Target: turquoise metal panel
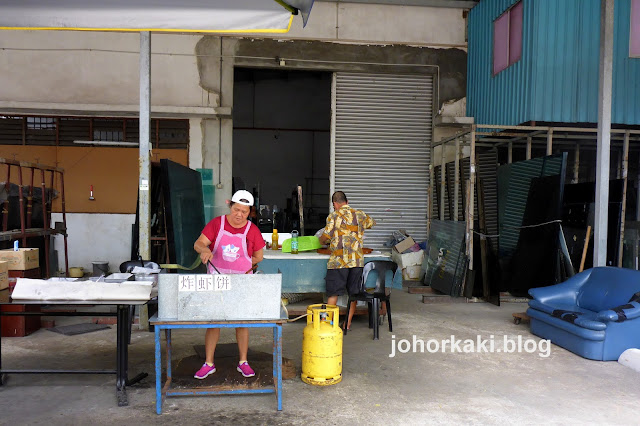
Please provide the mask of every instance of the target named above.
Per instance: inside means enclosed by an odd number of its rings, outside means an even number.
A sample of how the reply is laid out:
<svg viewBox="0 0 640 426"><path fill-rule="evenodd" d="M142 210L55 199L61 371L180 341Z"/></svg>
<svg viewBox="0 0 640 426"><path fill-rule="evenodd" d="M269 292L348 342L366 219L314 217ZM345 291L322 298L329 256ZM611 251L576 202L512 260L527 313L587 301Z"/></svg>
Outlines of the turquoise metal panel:
<svg viewBox="0 0 640 426"><path fill-rule="evenodd" d="M512 0L483 0L470 11L469 18L467 115L474 116L477 123L514 125L531 121L578 123L597 123L599 62L600 0L523 0L523 44L521 60L496 75L492 76L493 21L516 2ZM612 124L640 124L640 58L629 58L630 0L618 0L615 2Z"/></svg>
<svg viewBox="0 0 640 426"><path fill-rule="evenodd" d="M321 256L313 257L293 255L274 258L267 255L259 265L258 270L266 274L282 274L282 293L324 293L326 289L325 277L327 270L327 263L329 256ZM370 261L379 260L390 260L389 255L372 255L365 256L365 263ZM394 278L394 288L401 287L402 274L398 273Z"/></svg>
<svg viewBox="0 0 640 426"><path fill-rule="evenodd" d="M533 2L523 0L523 43L522 56L520 60L499 73L493 76L493 21L518 1L516 0L489 0L481 2L472 9L469 16L467 107L467 115L475 116L476 122L489 124L506 123L519 123L525 121L528 114L531 88L529 77L530 73L528 67L531 50L530 45L533 21L530 17L533 9Z"/></svg>

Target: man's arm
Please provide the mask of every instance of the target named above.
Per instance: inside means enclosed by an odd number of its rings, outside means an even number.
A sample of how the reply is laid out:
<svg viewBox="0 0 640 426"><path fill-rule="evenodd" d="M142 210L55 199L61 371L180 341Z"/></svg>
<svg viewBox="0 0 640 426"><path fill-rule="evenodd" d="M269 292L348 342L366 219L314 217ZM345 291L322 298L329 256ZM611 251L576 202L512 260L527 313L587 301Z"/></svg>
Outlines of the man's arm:
<svg viewBox="0 0 640 426"><path fill-rule="evenodd" d="M364 226L365 229L369 229L373 227L376 223L375 220L365 213L365 217Z"/></svg>
<svg viewBox="0 0 640 426"><path fill-rule="evenodd" d="M205 265L214 257L209 247L211 245L211 241L203 234L201 234L194 244L194 249L200 256L201 261Z"/></svg>
<svg viewBox="0 0 640 426"><path fill-rule="evenodd" d="M331 235L333 231L334 225L333 219L331 214L327 217L326 222L326 224L324 229L324 233L319 237L319 240L321 244L326 244L330 243L331 239Z"/></svg>

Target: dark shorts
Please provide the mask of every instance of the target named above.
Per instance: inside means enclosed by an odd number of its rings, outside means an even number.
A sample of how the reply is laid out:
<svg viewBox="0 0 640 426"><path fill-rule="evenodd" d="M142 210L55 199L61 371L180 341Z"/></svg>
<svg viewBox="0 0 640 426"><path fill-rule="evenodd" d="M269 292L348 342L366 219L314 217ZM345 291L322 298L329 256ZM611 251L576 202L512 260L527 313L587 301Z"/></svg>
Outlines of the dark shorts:
<svg viewBox="0 0 640 426"><path fill-rule="evenodd" d="M356 294L360 292L362 281L363 267L357 267L355 268L333 269L327 269L326 280L326 296L340 296L345 294L345 290L349 294Z"/></svg>

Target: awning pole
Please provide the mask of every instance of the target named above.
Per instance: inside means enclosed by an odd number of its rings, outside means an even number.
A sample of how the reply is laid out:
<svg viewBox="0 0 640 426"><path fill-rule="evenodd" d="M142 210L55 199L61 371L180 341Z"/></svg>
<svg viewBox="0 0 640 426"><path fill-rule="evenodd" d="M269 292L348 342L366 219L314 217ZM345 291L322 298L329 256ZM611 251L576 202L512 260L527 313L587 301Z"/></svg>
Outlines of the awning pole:
<svg viewBox="0 0 640 426"><path fill-rule="evenodd" d="M457 137L455 140L455 157L454 174L455 172L454 181L454 214L453 220L458 222L459 218L459 206L458 204L460 196L459 197L460 189L460 156L460 141Z"/></svg>
<svg viewBox="0 0 640 426"><path fill-rule="evenodd" d="M622 168L623 190L622 196L621 217L619 241L618 260L618 267L622 267L625 226L626 204L628 181L628 170L629 148L629 134L628 131L625 135L622 156Z"/></svg>
<svg viewBox="0 0 640 426"><path fill-rule="evenodd" d="M150 174L151 170L150 163L150 99L151 45L150 32L140 32L140 101L139 124L139 254L143 260L151 260L150 245Z"/></svg>
<svg viewBox="0 0 640 426"><path fill-rule="evenodd" d="M441 187L440 196L440 203L439 205L440 209L439 220L446 220L445 215L445 193L446 189L445 182L445 146L444 143L441 147L441 158L440 167L441 165L440 174L440 189Z"/></svg>
<svg viewBox="0 0 640 426"><path fill-rule="evenodd" d="M573 172L573 176L572 183L574 184L579 182L579 178L580 156L580 144L578 143L575 148L575 154Z"/></svg>
<svg viewBox="0 0 640 426"><path fill-rule="evenodd" d="M469 231L469 270L474 270L474 253L473 248L474 244L474 200L476 176L476 160L475 156L476 140L476 125L472 125L470 136L471 141L470 152L470 156L469 199L469 209L468 213Z"/></svg>
<svg viewBox="0 0 640 426"><path fill-rule="evenodd" d="M606 266L607 252L607 237L610 159L611 102L612 76L613 36L614 0L601 0L600 35L600 55L599 78L598 111L597 146L596 171L594 246L594 253L593 266Z"/></svg>

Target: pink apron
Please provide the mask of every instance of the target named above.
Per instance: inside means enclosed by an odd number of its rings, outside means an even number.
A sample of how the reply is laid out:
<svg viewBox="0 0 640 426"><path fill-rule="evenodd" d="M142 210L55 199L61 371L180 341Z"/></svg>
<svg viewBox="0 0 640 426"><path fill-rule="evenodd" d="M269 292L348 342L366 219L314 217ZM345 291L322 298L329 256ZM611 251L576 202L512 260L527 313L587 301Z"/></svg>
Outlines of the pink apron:
<svg viewBox="0 0 640 426"><path fill-rule="evenodd" d="M221 274L243 274L252 268L252 261L248 254L247 245L247 235L250 229L251 223L247 223L246 228L243 234L233 234L225 230L225 224L226 216L222 215L221 218L220 230L216 238L212 252L213 256L212 262ZM207 265L208 274L218 274L211 265Z"/></svg>

